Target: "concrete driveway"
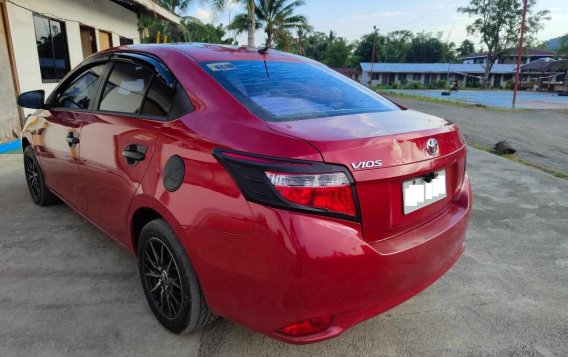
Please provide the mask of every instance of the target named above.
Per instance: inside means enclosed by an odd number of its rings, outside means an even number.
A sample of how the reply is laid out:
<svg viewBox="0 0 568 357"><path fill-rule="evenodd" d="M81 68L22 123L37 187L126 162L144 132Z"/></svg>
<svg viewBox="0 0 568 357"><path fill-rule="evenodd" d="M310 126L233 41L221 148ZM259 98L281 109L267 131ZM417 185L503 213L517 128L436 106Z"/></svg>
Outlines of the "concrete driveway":
<svg viewBox="0 0 568 357"><path fill-rule="evenodd" d="M568 350L568 182L472 148L467 162L474 190L474 208L465 254L445 276L425 291L399 307L355 327L337 339L307 346L285 345L221 319L193 336L177 336L164 331L151 314L139 283L134 259L63 205L46 208L35 207L29 197L22 173L20 155L0 155L0 356L102 355L207 356L257 355L262 356L362 356L397 355L416 356L495 355L566 356Z"/></svg>
<svg viewBox="0 0 568 357"><path fill-rule="evenodd" d="M456 123L469 142L479 144L483 146L492 147L499 141L506 140L517 150L518 157L529 162L534 165L562 173L568 174L568 112L548 110L501 110L471 107L465 108L452 105L428 102L399 97L391 97L392 100L400 104L419 111L448 119ZM486 92L486 96L493 96L494 92Z"/></svg>

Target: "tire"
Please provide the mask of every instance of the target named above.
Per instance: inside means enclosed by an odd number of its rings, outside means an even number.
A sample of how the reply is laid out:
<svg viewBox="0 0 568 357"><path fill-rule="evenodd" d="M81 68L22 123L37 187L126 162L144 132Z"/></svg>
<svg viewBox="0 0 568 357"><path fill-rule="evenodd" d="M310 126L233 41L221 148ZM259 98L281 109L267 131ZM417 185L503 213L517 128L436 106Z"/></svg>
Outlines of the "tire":
<svg viewBox="0 0 568 357"><path fill-rule="evenodd" d="M24 171L28 188L32 199L38 206L47 206L60 202L59 198L52 193L46 186L44 176L32 147L28 145L24 150Z"/></svg>
<svg viewBox="0 0 568 357"><path fill-rule="evenodd" d="M163 219L156 219L146 224L141 231L138 244L138 267L143 289L149 304L155 316L166 329L177 334L184 332L189 333L201 328L216 318L209 309L207 305L197 277L186 252L173 230Z"/></svg>

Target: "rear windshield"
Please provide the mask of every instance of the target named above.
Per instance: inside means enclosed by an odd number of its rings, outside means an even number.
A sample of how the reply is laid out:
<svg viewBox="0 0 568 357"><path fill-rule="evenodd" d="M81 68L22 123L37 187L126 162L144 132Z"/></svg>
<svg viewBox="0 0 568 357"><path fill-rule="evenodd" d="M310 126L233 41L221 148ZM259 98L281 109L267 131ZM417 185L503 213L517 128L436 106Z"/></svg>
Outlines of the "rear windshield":
<svg viewBox="0 0 568 357"><path fill-rule="evenodd" d="M262 119L268 121L284 121L353 114L399 110L396 106L372 91L350 79L320 64L314 63L278 61L233 61L231 62L212 62L202 63L201 66L238 100L254 113Z"/></svg>

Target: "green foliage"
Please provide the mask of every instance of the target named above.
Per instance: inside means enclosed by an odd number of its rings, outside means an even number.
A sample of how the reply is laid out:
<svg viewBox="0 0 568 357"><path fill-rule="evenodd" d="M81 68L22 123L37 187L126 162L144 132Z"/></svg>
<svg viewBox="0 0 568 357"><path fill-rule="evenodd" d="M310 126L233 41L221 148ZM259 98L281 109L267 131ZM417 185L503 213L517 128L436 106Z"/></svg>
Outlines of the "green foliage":
<svg viewBox="0 0 568 357"><path fill-rule="evenodd" d="M421 83L419 82L412 82L411 87L413 89L421 89L422 87Z"/></svg>
<svg viewBox="0 0 568 357"><path fill-rule="evenodd" d="M515 48L518 44L520 29L522 21L523 3L521 0L471 0L468 6L458 8L458 12L474 18L474 22L467 26L467 30L470 35L476 35L481 38L481 42L487 47L488 53L488 64L485 69L484 82L486 88L489 85L488 80L491 69L496 60L501 58L507 54L511 48ZM525 35L526 39L526 43L534 43L536 33L544 27L544 21L551 19L548 10L534 11L537 0L527 0L527 6L526 29Z"/></svg>
<svg viewBox="0 0 568 357"><path fill-rule="evenodd" d="M437 88L446 88L447 86L447 81L445 80L439 80L437 84Z"/></svg>
<svg viewBox="0 0 568 357"><path fill-rule="evenodd" d="M298 15L294 13L297 8L305 4L305 0L256 0L255 7L256 29L263 29L266 34L266 39L265 46L272 49L275 39L280 40L280 44L286 43L286 40L290 35L289 31L308 27L307 18L302 15ZM228 27L231 30L236 30L239 34L248 30L248 15L244 14L238 14Z"/></svg>
<svg viewBox="0 0 568 357"><path fill-rule="evenodd" d="M556 52L557 55L568 55L568 34L567 34L563 36L560 41L560 45Z"/></svg>
<svg viewBox="0 0 568 357"><path fill-rule="evenodd" d="M326 49L324 62L331 67L347 67L352 63L350 58L352 51L352 47L345 38L340 37L338 38L332 39L331 43L329 43Z"/></svg>
<svg viewBox="0 0 568 357"><path fill-rule="evenodd" d="M427 86L428 89L435 89L437 88L437 84L434 82L429 82Z"/></svg>
<svg viewBox="0 0 568 357"><path fill-rule="evenodd" d="M460 56L466 56L475 53L475 49L474 44L473 42L467 39L465 39L457 49L457 55Z"/></svg>
<svg viewBox="0 0 568 357"><path fill-rule="evenodd" d="M373 42L375 42L375 62L408 63L432 63L452 61L456 56L454 42L446 43L442 42L439 37L435 37L430 33L423 32L415 34L410 31L402 30L404 31L394 31L385 36L372 33L364 35L357 44L354 54L359 57L364 62L371 62L373 58Z"/></svg>
<svg viewBox="0 0 568 357"><path fill-rule="evenodd" d="M397 82L393 82L390 87L392 89L397 89L399 88L399 84Z"/></svg>

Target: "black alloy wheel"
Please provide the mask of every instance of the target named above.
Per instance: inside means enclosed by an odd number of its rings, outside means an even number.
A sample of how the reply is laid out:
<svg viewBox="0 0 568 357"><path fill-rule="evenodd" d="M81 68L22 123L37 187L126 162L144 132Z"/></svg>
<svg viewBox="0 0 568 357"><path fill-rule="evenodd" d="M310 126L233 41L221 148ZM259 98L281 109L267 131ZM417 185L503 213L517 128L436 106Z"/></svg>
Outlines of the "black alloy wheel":
<svg viewBox="0 0 568 357"><path fill-rule="evenodd" d="M183 293L181 277L176 263L170 251L166 245L156 237L152 237L145 242L143 253L143 276L146 281L147 286L150 287L149 293L156 307L159 309L163 316L169 319L174 319L178 317L181 311L183 297ZM192 300L189 300L190 305Z"/></svg>

